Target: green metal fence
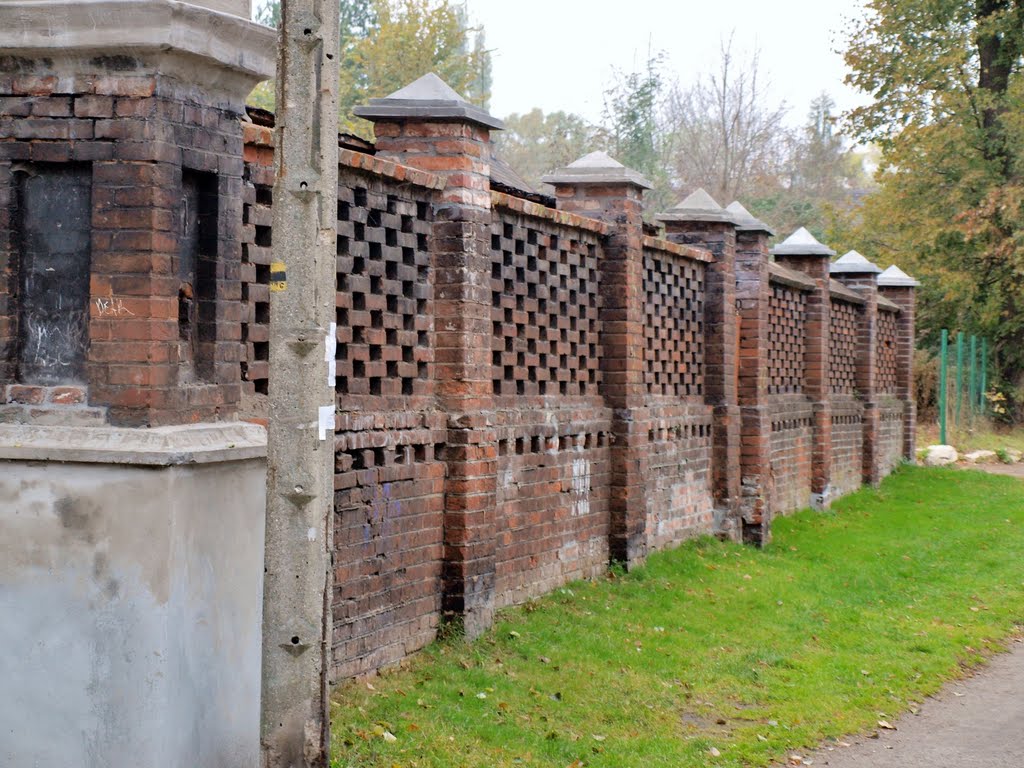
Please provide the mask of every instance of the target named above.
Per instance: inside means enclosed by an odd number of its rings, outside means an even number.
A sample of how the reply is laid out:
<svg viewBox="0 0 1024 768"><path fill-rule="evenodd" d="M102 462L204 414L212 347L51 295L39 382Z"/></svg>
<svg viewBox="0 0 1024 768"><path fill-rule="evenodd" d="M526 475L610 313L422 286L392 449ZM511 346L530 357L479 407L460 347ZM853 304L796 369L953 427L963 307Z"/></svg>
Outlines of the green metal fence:
<svg viewBox="0 0 1024 768"><path fill-rule="evenodd" d="M968 338L963 332L956 332L955 371L949 372L950 331L942 329L940 343L940 365L938 403L940 442L944 444L948 443L948 431L951 425L956 429L972 427L976 420L986 415L987 408L986 397L988 378L988 340L971 334Z"/></svg>

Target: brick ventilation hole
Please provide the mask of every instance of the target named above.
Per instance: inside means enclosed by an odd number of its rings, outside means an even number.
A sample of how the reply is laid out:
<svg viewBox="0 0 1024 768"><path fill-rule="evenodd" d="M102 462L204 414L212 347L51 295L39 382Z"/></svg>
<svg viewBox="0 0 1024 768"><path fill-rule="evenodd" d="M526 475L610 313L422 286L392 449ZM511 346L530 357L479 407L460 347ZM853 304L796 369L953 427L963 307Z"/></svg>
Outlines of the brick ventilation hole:
<svg viewBox="0 0 1024 768"><path fill-rule="evenodd" d="M599 352L600 279L597 261L597 241L577 232L580 239L572 239L538 229L521 218L495 212L491 230L491 278L493 335L492 358L493 392L497 395L548 395L575 396L597 395L601 379Z"/></svg>
<svg viewBox="0 0 1024 768"><path fill-rule="evenodd" d="M433 366L430 317L433 313L433 293L428 246L430 227L428 204L359 187L339 189L337 237L337 304L338 308L337 387L338 395L403 396L427 394Z"/></svg>
<svg viewBox="0 0 1024 768"><path fill-rule="evenodd" d="M269 168L269 178L266 168L246 163L243 210L242 277L242 341L245 348L241 365L243 386L248 388L250 394L268 395L269 357L269 293L272 235L273 170Z"/></svg>
<svg viewBox="0 0 1024 768"><path fill-rule="evenodd" d="M831 304L828 370L829 392L834 395L856 395L857 345L860 323L859 319L860 311L857 305L841 301L833 300Z"/></svg>
<svg viewBox="0 0 1024 768"><path fill-rule="evenodd" d="M644 351L644 383L650 395L674 396L678 398L703 395L704 345L704 264L645 249L643 259L643 288L645 299Z"/></svg>
<svg viewBox="0 0 1024 768"><path fill-rule="evenodd" d="M768 353L768 394L797 394L802 392L804 373L804 328L806 313L806 299L803 292L772 283L769 302Z"/></svg>
<svg viewBox="0 0 1024 768"><path fill-rule="evenodd" d="M898 369L897 348L897 331L898 317L896 313L880 307L878 312L877 359L877 392L887 394L895 394L898 389L897 373Z"/></svg>

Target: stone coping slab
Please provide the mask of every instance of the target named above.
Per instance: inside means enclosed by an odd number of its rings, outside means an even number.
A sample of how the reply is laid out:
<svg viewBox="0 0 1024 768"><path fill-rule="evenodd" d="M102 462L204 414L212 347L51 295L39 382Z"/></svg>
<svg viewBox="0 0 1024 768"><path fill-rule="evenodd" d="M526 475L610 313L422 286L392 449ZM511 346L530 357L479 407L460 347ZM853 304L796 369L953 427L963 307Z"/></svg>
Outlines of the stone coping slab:
<svg viewBox="0 0 1024 768"><path fill-rule="evenodd" d="M643 239L643 247L650 250L674 255L700 262L710 263L716 261L711 252L701 248L672 242L667 240L645 235Z"/></svg>
<svg viewBox="0 0 1024 768"><path fill-rule="evenodd" d="M227 422L146 428L0 425L0 460L41 461L136 465L159 467L214 463L263 458L267 456L267 433L262 426L244 422Z"/></svg>
<svg viewBox="0 0 1024 768"><path fill-rule="evenodd" d="M0 21L4 29L0 53L21 57L39 55L53 61L113 52L121 56L145 53L159 54L175 51L223 71L230 71L249 88L274 74L276 63L276 31L234 15L173 0L9 0L0 4Z"/></svg>
<svg viewBox="0 0 1024 768"><path fill-rule="evenodd" d="M770 281L780 283L795 288L802 291L808 291L813 290L816 286L816 282L811 278L798 271L790 269L774 262L768 264Z"/></svg>

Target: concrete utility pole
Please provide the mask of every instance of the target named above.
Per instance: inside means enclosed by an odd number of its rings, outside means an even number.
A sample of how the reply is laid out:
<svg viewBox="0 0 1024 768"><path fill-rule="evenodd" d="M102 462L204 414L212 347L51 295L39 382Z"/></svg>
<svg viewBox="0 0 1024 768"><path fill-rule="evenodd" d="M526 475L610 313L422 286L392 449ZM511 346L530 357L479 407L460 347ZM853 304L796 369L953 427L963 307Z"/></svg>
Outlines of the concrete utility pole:
<svg viewBox="0 0 1024 768"><path fill-rule="evenodd" d="M263 768L325 768L329 763L329 704L328 681L332 633L331 594L335 391L334 386L336 277L335 272L338 161L337 110L339 7L337 0L283 0L277 71L276 178L273 194L273 261L270 278L270 403L264 591L261 749Z"/></svg>

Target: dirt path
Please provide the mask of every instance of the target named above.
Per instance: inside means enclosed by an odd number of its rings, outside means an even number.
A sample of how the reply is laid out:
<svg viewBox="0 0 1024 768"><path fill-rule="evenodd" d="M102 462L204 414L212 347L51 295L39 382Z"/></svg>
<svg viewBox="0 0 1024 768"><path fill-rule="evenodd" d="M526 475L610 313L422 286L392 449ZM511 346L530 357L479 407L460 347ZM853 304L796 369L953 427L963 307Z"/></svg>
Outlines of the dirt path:
<svg viewBox="0 0 1024 768"><path fill-rule="evenodd" d="M877 738L861 737L849 739L850 747L823 748L811 754L800 753L815 766L827 765L832 768L1019 768L1024 767L1024 642L1017 640L1010 652L995 657L990 665L971 678L950 684L937 696L926 701L917 715L907 715L895 722L896 731L879 730Z"/></svg>
<svg viewBox="0 0 1024 768"><path fill-rule="evenodd" d="M1016 477L1024 479L1024 463L1017 463L1015 464L989 464L967 465L963 468L974 469L991 473Z"/></svg>

